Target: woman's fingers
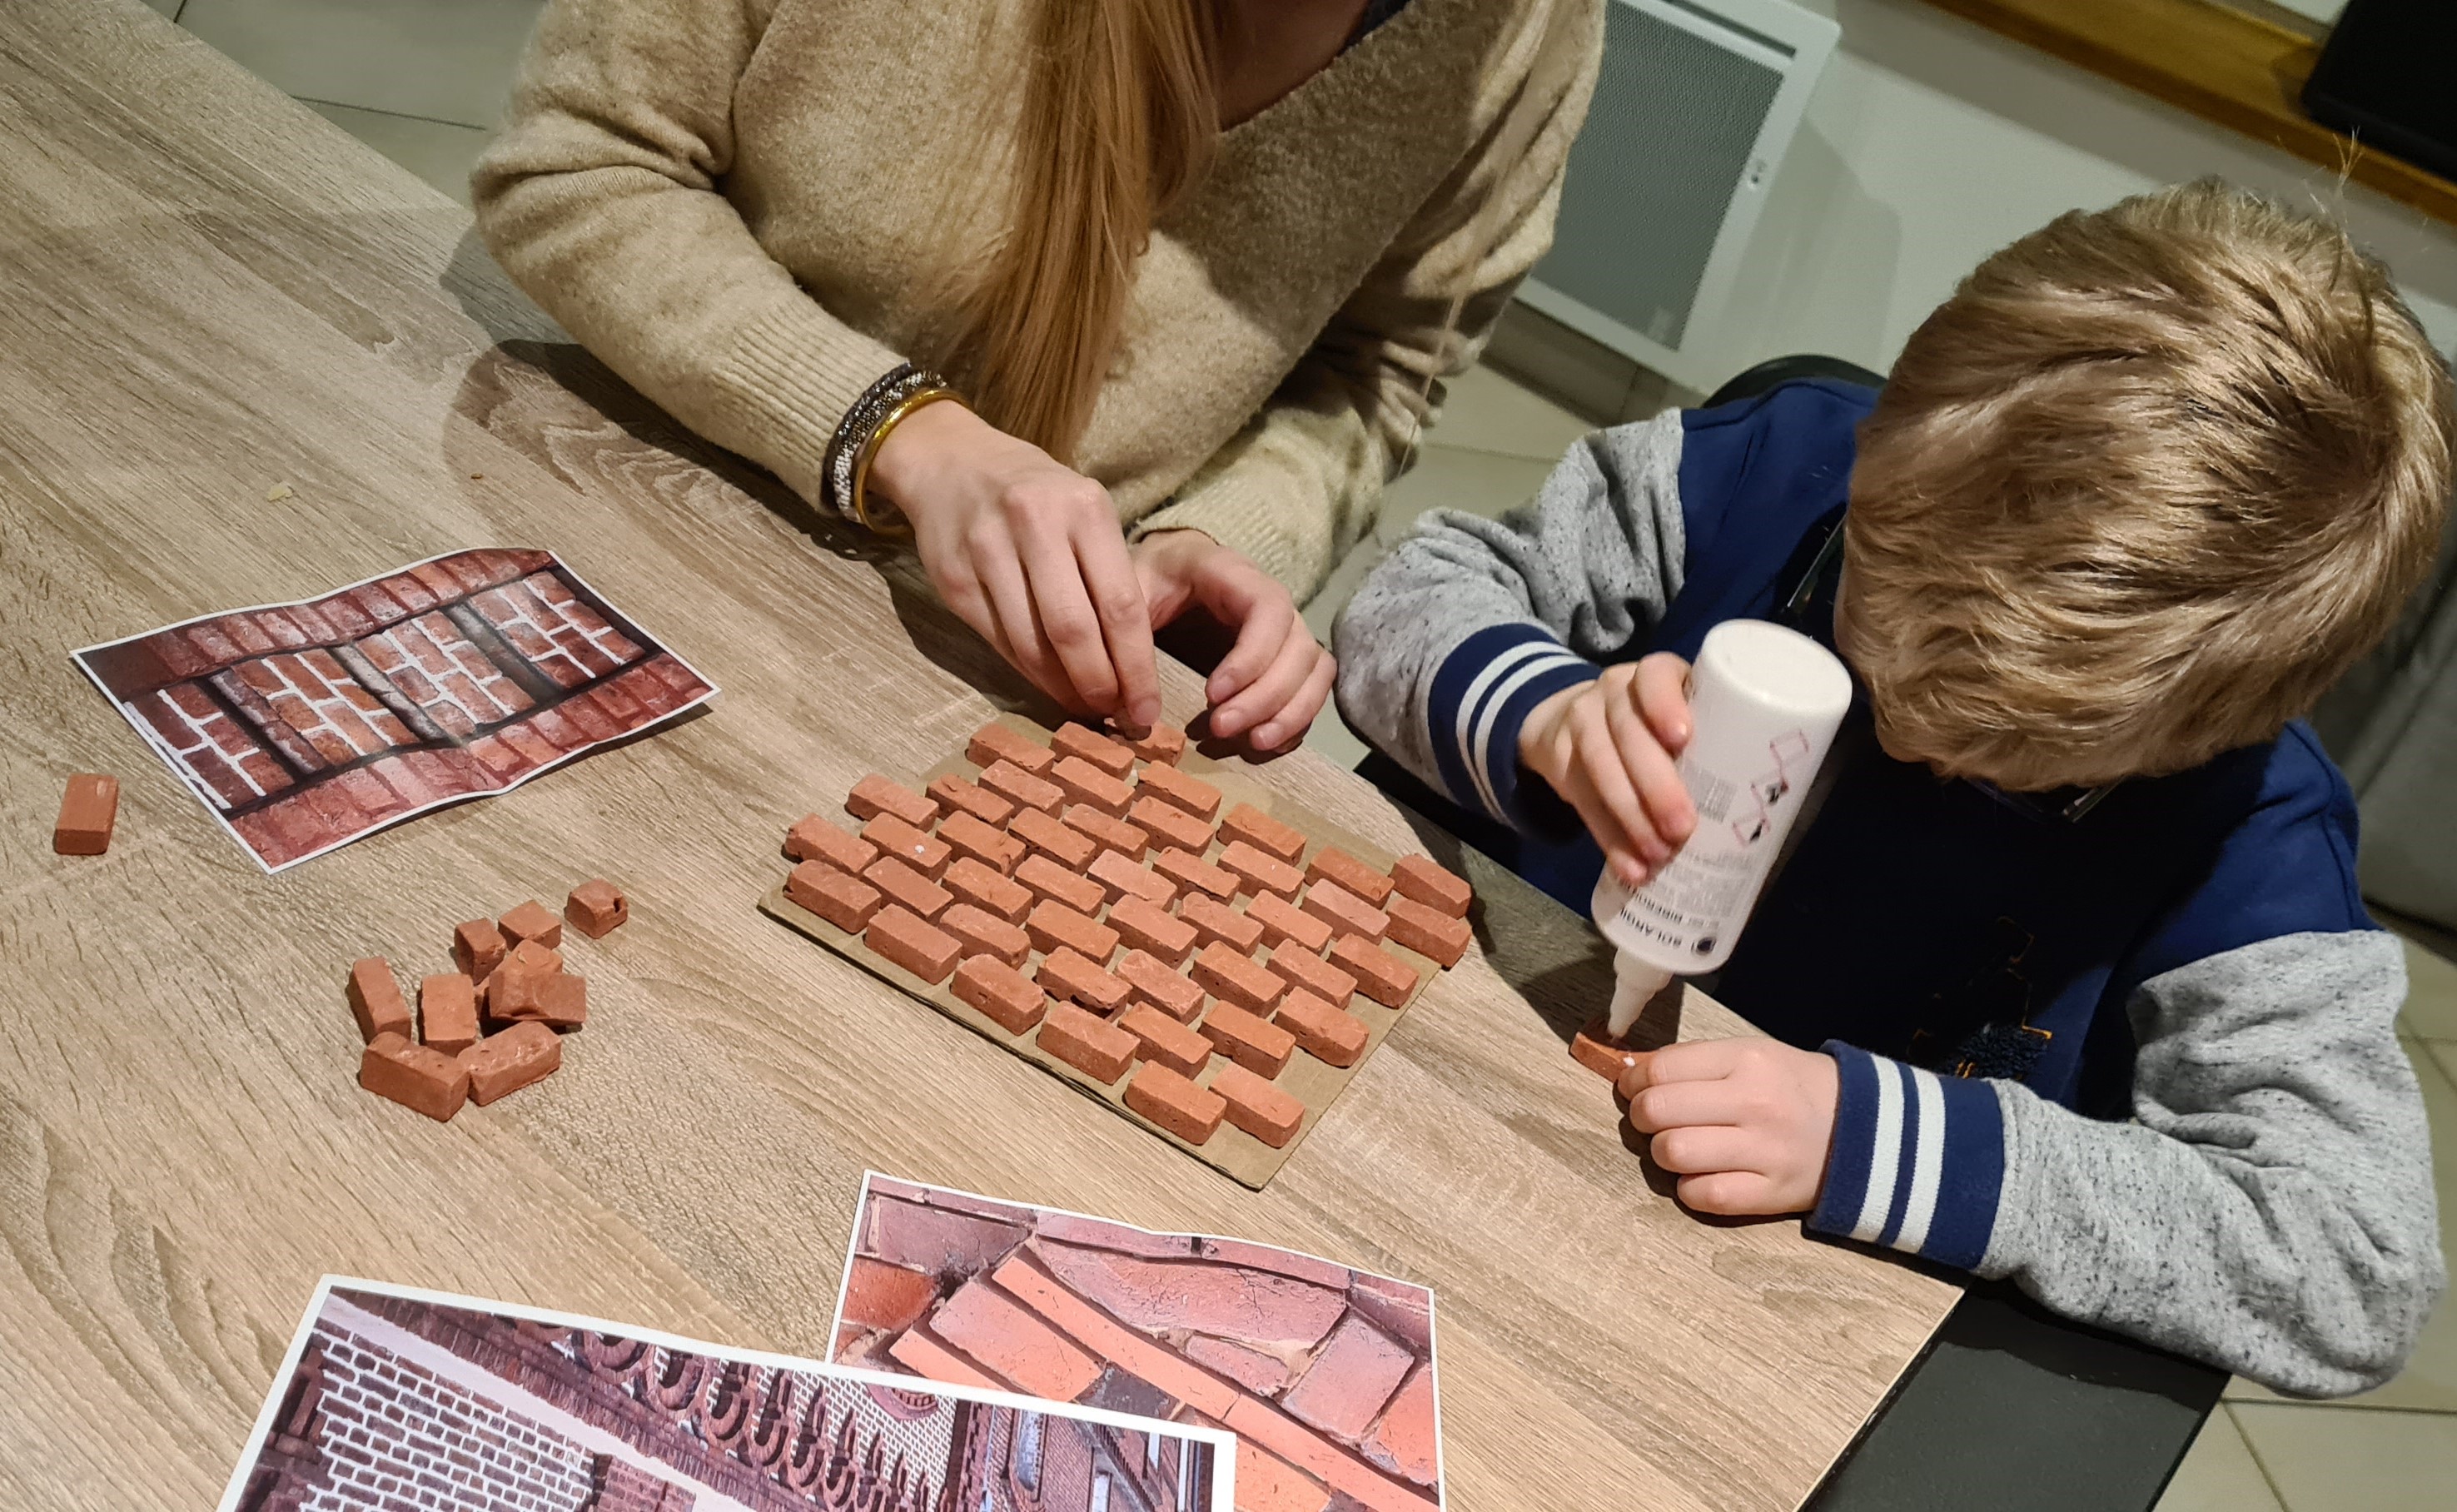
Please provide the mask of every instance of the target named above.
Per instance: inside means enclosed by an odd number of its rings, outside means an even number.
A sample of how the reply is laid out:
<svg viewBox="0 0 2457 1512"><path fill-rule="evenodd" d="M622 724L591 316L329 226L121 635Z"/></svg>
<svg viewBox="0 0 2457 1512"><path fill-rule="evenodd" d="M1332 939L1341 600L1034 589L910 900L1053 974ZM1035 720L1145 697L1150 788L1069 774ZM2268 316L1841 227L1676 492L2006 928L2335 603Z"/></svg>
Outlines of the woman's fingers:
<svg viewBox="0 0 2457 1512"><path fill-rule="evenodd" d="M1017 544L1039 624L1072 693L1068 701L1076 707L1105 715L1116 708L1119 683L1101 625L1069 536L1038 530L1025 534Z"/></svg>
<svg viewBox="0 0 2457 1512"><path fill-rule="evenodd" d="M1255 728L1251 742L1260 750L1276 752L1293 745L1307 734L1329 695L1336 674L1335 658L1317 645L1314 649L1314 665L1296 694L1280 710Z"/></svg>
<svg viewBox="0 0 2457 1512"><path fill-rule="evenodd" d="M1150 614L1141 581L1111 509L1088 520L1076 531L1075 551L1080 571L1102 633L1118 689L1112 713L1136 728L1147 728L1160 718L1160 703Z"/></svg>
<svg viewBox="0 0 2457 1512"><path fill-rule="evenodd" d="M1233 697L1212 709L1212 729L1229 735L1249 731L1281 711L1297 693L1311 673L1321 650L1291 611L1282 623L1280 643L1268 665ZM1262 613L1276 619L1280 616L1268 610Z"/></svg>
<svg viewBox="0 0 2457 1512"><path fill-rule="evenodd" d="M1197 586L1201 603L1221 624L1237 626L1235 641L1206 681L1206 700L1215 710L1214 728L1219 729L1216 712L1266 672L1276 657L1295 610L1283 590L1257 570L1236 571L1242 561L1226 570L1207 573Z"/></svg>
<svg viewBox="0 0 2457 1512"><path fill-rule="evenodd" d="M994 647L1039 686L1063 702L1072 698L1071 684L1063 666L1043 637L1035 610L1034 599L1021 564L1010 549L977 552L972 560L996 618L986 632Z"/></svg>

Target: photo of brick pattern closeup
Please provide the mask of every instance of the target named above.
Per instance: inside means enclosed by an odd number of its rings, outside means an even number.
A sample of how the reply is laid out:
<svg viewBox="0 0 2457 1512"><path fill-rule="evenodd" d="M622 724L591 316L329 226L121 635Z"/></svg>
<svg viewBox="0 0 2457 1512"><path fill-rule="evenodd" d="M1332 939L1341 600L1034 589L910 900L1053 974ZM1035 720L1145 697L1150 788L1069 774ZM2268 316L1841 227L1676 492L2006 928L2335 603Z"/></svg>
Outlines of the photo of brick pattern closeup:
<svg viewBox="0 0 2457 1512"><path fill-rule="evenodd" d="M1252 1242L1155 1232L1083 1216L871 1175L867 1182L838 1309L834 1354L836 1362L901 1371L940 1382L1002 1389L1232 1431L1237 1437L1235 1503L1240 1512L1430 1512L1441 1504L1432 1293L1421 1287Z"/></svg>
<svg viewBox="0 0 2457 1512"><path fill-rule="evenodd" d="M1041 1412L805 1365L695 1352L577 1320L547 1322L500 1315L482 1305L339 1283L324 1294L287 1377L278 1386L257 1452L235 1474L222 1512L1212 1512L1218 1448L1159 1425Z"/></svg>
<svg viewBox="0 0 2457 1512"><path fill-rule="evenodd" d="M502 791L600 744L639 734L712 697L714 686L624 618L548 551L489 549L452 552L306 602L222 612L76 652L78 664L231 832L274 872L431 808Z"/></svg>

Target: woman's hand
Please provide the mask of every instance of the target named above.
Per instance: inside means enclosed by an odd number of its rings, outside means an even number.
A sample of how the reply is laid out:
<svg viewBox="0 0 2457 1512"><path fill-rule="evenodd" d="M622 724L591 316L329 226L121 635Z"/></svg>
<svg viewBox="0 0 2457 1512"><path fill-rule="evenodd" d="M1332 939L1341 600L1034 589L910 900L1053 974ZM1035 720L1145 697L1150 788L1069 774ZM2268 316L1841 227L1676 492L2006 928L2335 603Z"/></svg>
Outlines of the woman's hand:
<svg viewBox="0 0 2457 1512"><path fill-rule="evenodd" d="M1191 528L1153 532L1132 548L1154 628L1167 625L1188 608L1200 607L1235 633L1233 646L1207 679L1210 732L1225 738L1242 737L1257 752L1275 752L1293 745L1307 733L1332 689L1336 664L1309 631L1288 590L1242 554Z"/></svg>
<svg viewBox="0 0 2457 1512"><path fill-rule="evenodd" d="M1146 729L1161 716L1151 630L1157 623L1105 488L1056 462L1039 447L1000 431L959 404L938 402L912 413L893 431L872 461L868 487L901 510L913 526L922 564L946 603L1015 666L1067 708Z"/></svg>
<svg viewBox="0 0 2457 1512"><path fill-rule="evenodd" d="M1659 652L1635 662L1611 666L1595 681L1555 694L1535 707L1520 728L1519 748L1521 763L1542 776L1580 815L1604 852L1607 864L1625 886L1639 887L1679 850L1695 827L1696 814L1674 762L1691 734L1684 686L1689 665L1678 655Z"/></svg>

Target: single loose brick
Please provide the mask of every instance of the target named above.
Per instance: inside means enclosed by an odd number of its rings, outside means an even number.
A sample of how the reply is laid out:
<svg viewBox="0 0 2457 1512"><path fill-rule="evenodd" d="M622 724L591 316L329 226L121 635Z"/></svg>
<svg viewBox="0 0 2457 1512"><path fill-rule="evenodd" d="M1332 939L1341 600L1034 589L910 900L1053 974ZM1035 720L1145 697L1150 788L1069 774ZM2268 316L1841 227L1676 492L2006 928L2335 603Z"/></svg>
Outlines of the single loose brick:
<svg viewBox="0 0 2457 1512"><path fill-rule="evenodd" d="M957 903L948 908L937 921L939 925L962 943L967 956L994 958L1010 967L1021 967L1029 954L1030 941L1022 928L968 903Z"/></svg>
<svg viewBox="0 0 2457 1512"><path fill-rule="evenodd" d="M1242 891L1259 895L1270 895L1292 900L1303 883L1302 874L1293 866L1243 839L1230 841L1225 848L1218 863L1221 868L1237 878Z"/></svg>
<svg viewBox="0 0 2457 1512"><path fill-rule="evenodd" d="M1036 774L1047 768L1056 759L1050 748L1006 725L994 721L974 733L967 744L967 759L984 769L1005 762L1028 774Z"/></svg>
<svg viewBox="0 0 2457 1512"><path fill-rule="evenodd" d="M483 981L498 967L508 953L509 946L493 919L482 918L465 922L455 927L451 954L462 972L475 981Z"/></svg>
<svg viewBox="0 0 2457 1512"><path fill-rule="evenodd" d="M593 879L573 889L568 896L565 907L565 919L569 925L591 939L601 939L629 920L629 901L621 890L601 879Z"/></svg>
<svg viewBox="0 0 2457 1512"><path fill-rule="evenodd" d="M1050 815L1037 810L1028 810L1018 814L1010 825L1010 833L1069 871L1080 873L1091 862L1100 848L1095 841L1078 830L1067 826Z"/></svg>
<svg viewBox="0 0 2457 1512"><path fill-rule="evenodd" d="M1218 811L1222 794L1215 788L1165 763L1146 766L1142 775L1140 786L1143 792L1155 795L1198 818L1209 821Z"/></svg>
<svg viewBox="0 0 2457 1512"><path fill-rule="evenodd" d="M880 891L866 881L816 860L802 862L788 876L784 889L789 901L848 933L859 934L885 901Z"/></svg>
<svg viewBox="0 0 2457 1512"><path fill-rule="evenodd" d="M1026 843L971 813L960 811L950 814L939 825L937 837L959 854L971 857L1001 873L1011 873L1026 854Z"/></svg>
<svg viewBox="0 0 2457 1512"><path fill-rule="evenodd" d="M787 856L798 861L821 860L845 872L857 875L878 857L878 846L855 836L816 814L805 816L788 830L783 848Z"/></svg>
<svg viewBox="0 0 2457 1512"><path fill-rule="evenodd" d="M942 875L953 857L952 847L946 842L925 833L892 813L882 812L865 824L860 838L878 846L883 855L895 858L933 880Z"/></svg>
<svg viewBox="0 0 2457 1512"><path fill-rule="evenodd" d="M1182 1023L1190 1024L1200 1012L1206 997L1201 987L1163 960L1142 949L1129 949L1118 962L1112 971L1133 990L1136 1001L1157 1008Z"/></svg>
<svg viewBox="0 0 2457 1512"><path fill-rule="evenodd" d="M1116 850L1104 850L1086 870L1086 876L1100 885L1106 900L1112 901L1130 897L1163 907L1175 898L1177 891L1175 884L1152 872L1125 855Z"/></svg>
<svg viewBox="0 0 2457 1512"><path fill-rule="evenodd" d="M1467 948L1473 928L1465 919L1449 915L1405 895L1390 899L1386 909L1389 921L1388 939L1393 942L1420 953L1446 968L1456 965Z"/></svg>
<svg viewBox="0 0 2457 1512"><path fill-rule="evenodd" d="M370 1040L363 1050L359 1081L363 1088L441 1122L449 1120L465 1105L470 1090L470 1074L456 1056L411 1042L402 1033L388 1031Z"/></svg>
<svg viewBox="0 0 2457 1512"><path fill-rule="evenodd" d="M1335 882L1326 880L1317 881L1308 888L1302 906L1305 911L1332 925L1337 933L1362 936L1371 941L1379 941L1385 934L1389 922L1388 915Z"/></svg>
<svg viewBox="0 0 2457 1512"><path fill-rule="evenodd" d="M1393 1008L1402 1007L1417 984L1417 970L1387 953L1362 936L1345 934L1334 942L1330 957L1331 962L1357 978L1360 991L1374 1002Z"/></svg>
<svg viewBox="0 0 2457 1512"><path fill-rule="evenodd" d="M519 971L548 974L563 971L565 963L559 951L537 940L522 940L507 951L504 964Z"/></svg>
<svg viewBox="0 0 2457 1512"><path fill-rule="evenodd" d="M1133 767L1134 753L1123 743L1076 722L1068 721L1052 734L1051 746L1060 757L1078 758L1116 777L1124 777Z"/></svg>
<svg viewBox="0 0 2457 1512"><path fill-rule="evenodd" d="M1306 1110L1302 1101L1245 1067L1232 1064L1222 1067L1210 1082L1210 1089L1224 1100L1226 1120L1273 1149L1285 1148L1302 1126Z"/></svg>
<svg viewBox="0 0 2457 1512"><path fill-rule="evenodd" d="M1127 821L1146 831L1155 841L1186 850L1199 856L1208 849L1212 837L1212 827L1206 821L1156 797L1137 797L1129 806L1125 817Z"/></svg>
<svg viewBox="0 0 2457 1512"><path fill-rule="evenodd" d="M562 920L532 899L516 906L498 921L500 931L513 944L534 942L549 949L559 947L564 925Z"/></svg>
<svg viewBox="0 0 2457 1512"><path fill-rule="evenodd" d="M917 829L927 829L939 817L936 801L878 774L873 773L862 777L848 795L844 806L855 818L867 821L883 813L892 815Z"/></svg>
<svg viewBox="0 0 2457 1512"><path fill-rule="evenodd" d="M1140 1041L1138 1058L1161 1063L1183 1076L1190 1077L1198 1073L1213 1054L1211 1042L1177 1018L1149 1005L1139 1003L1129 1007L1116 1023Z"/></svg>
<svg viewBox="0 0 2457 1512"><path fill-rule="evenodd" d="M1300 988L1290 993L1272 1022L1292 1033L1298 1046L1334 1067L1352 1067L1363 1054L1370 1039L1370 1030L1364 1021L1311 991Z"/></svg>
<svg viewBox="0 0 2457 1512"><path fill-rule="evenodd" d="M992 825L1004 825L1015 812L1016 805L1008 799L987 791L965 777L950 774L932 779L924 792L950 817L962 812Z"/></svg>
<svg viewBox="0 0 2457 1512"><path fill-rule="evenodd" d="M1474 896L1470 885L1458 876L1421 855L1410 855L1395 862L1390 875L1399 893L1452 918L1464 918Z"/></svg>
<svg viewBox="0 0 2457 1512"><path fill-rule="evenodd" d="M1224 901L1236 896L1238 884L1234 876L1185 850L1170 848L1163 851L1152 861L1153 870L1182 888L1209 895Z"/></svg>
<svg viewBox="0 0 2457 1512"><path fill-rule="evenodd" d="M1145 855L1150 843L1149 836L1142 829L1088 804L1078 803L1068 806L1063 817L1063 822L1086 835L1100 845L1139 861Z"/></svg>
<svg viewBox="0 0 2457 1512"><path fill-rule="evenodd" d="M1225 1100L1156 1059L1140 1067L1125 1088L1124 1100L1129 1108L1188 1144L1202 1146L1215 1133L1228 1108Z"/></svg>
<svg viewBox="0 0 2457 1512"><path fill-rule="evenodd" d="M1391 877L1337 848L1326 847L1314 855L1308 863L1307 877L1310 881L1331 880L1377 908L1388 897L1395 885Z"/></svg>
<svg viewBox="0 0 2457 1512"><path fill-rule="evenodd" d="M1195 982L1211 994L1257 1013L1269 1013L1288 988L1285 980L1231 947L1215 942L1199 952L1189 972Z"/></svg>
<svg viewBox="0 0 2457 1512"><path fill-rule="evenodd" d="M870 950L934 986L947 979L962 950L957 939L900 904L891 903L875 914L863 937Z"/></svg>
<svg viewBox="0 0 2457 1512"><path fill-rule="evenodd" d="M1055 815L1064 799L1064 792L1057 785L1006 760L1001 760L984 769L979 780L981 787L1010 800L1022 808Z"/></svg>
<svg viewBox="0 0 2457 1512"><path fill-rule="evenodd" d="M1036 1044L1055 1057L1081 1069L1104 1084L1114 1084L1131 1065L1139 1043L1133 1035L1071 1003L1062 1002L1050 1007L1036 1038Z"/></svg>
<svg viewBox="0 0 2457 1512"><path fill-rule="evenodd" d="M346 990L347 1001L361 1029L363 1042L370 1043L384 1033L398 1034L406 1040L412 1030L409 1006L387 962L382 958L363 958L352 963Z"/></svg>
<svg viewBox="0 0 2457 1512"><path fill-rule="evenodd" d="M1125 1005L1132 995L1126 984L1073 949L1062 947L1047 954L1034 979L1042 988L1063 1001L1076 1003L1105 1016Z"/></svg>
<svg viewBox="0 0 2457 1512"><path fill-rule="evenodd" d="M1113 817L1123 816L1132 797L1130 785L1081 757L1067 756L1060 758L1051 768L1050 777L1075 803L1085 804Z"/></svg>
<svg viewBox="0 0 2457 1512"><path fill-rule="evenodd" d="M1321 957L1301 949L1286 949L1273 952L1270 967L1295 987L1301 987L1338 1007L1345 1007L1358 985L1353 974L1328 963Z"/></svg>
<svg viewBox="0 0 2457 1512"><path fill-rule="evenodd" d="M956 860L942 880L944 886L958 899L1009 922L1020 923L1028 912L1036 896L1023 884L970 857Z"/></svg>
<svg viewBox="0 0 2457 1512"><path fill-rule="evenodd" d="M1010 1033L1022 1034L1041 1023L1049 1004L1045 993L1013 967L988 956L973 956L960 964L953 981L953 991L959 999L993 1020Z"/></svg>
<svg viewBox="0 0 2457 1512"><path fill-rule="evenodd" d="M476 1042L479 1034L475 984L467 975L453 973L423 978L421 983L419 1006L422 1043L444 1054L455 1055Z"/></svg>
<svg viewBox="0 0 2457 1512"><path fill-rule="evenodd" d="M66 856L96 856L105 854L114 830L119 793L118 779L110 774L72 774L66 785L54 827L53 852Z"/></svg>
<svg viewBox="0 0 2457 1512"><path fill-rule="evenodd" d="M1292 1033L1228 1002L1215 1002L1199 1027L1222 1054L1259 1076L1276 1078L1296 1047Z"/></svg>
<svg viewBox="0 0 2457 1512"><path fill-rule="evenodd" d="M1240 955L1250 955L1263 938L1262 925L1215 899L1196 892L1187 896L1179 907L1179 917L1195 930L1201 944L1224 943Z"/></svg>
<svg viewBox="0 0 2457 1512"><path fill-rule="evenodd" d="M1265 942L1276 950L1292 941L1302 950L1318 953L1328 946L1332 937L1332 926L1325 921L1304 912L1289 901L1264 893L1254 898L1247 906L1246 915L1262 926Z"/></svg>
<svg viewBox="0 0 2457 1512"><path fill-rule="evenodd" d="M1292 863L1301 858L1307 839L1302 832L1266 813L1250 803L1239 803L1225 816L1219 826L1223 840L1243 840L1284 862Z"/></svg>
<svg viewBox="0 0 2457 1512"><path fill-rule="evenodd" d="M1065 948L1086 958L1096 965L1104 965L1119 947L1119 932L1053 899L1044 899L1028 914L1023 926L1034 948L1047 954Z"/></svg>
<svg viewBox="0 0 2457 1512"><path fill-rule="evenodd" d="M892 901L925 921L934 918L953 901L953 895L897 858L883 855L862 873L862 878Z"/></svg>
<svg viewBox="0 0 2457 1512"><path fill-rule="evenodd" d="M1183 963L1197 942L1198 934L1194 927L1141 898L1128 897L1118 900L1109 910L1106 922L1135 949L1148 953L1173 969Z"/></svg>
<svg viewBox="0 0 2457 1512"><path fill-rule="evenodd" d="M502 1023L537 1022L558 1030L577 1030L585 1025L588 1013L586 978L566 974L515 973L488 996L488 1017Z"/></svg>
<svg viewBox="0 0 2457 1512"><path fill-rule="evenodd" d="M1174 764L1182 757L1187 742L1187 734L1183 728L1166 723L1157 723L1141 735L1130 735L1113 728L1112 735L1131 751L1135 756L1146 761Z"/></svg>
<svg viewBox="0 0 2457 1512"><path fill-rule="evenodd" d="M1017 880L1028 887L1039 897L1053 900L1085 915L1096 915L1108 894L1099 881L1060 865L1045 855L1035 854L1027 858L1017 870Z"/></svg>
<svg viewBox="0 0 2457 1512"><path fill-rule="evenodd" d="M467 1071L470 1099L482 1107L542 1080L560 1067L562 1055L561 1040L550 1027L540 1022L525 1022L485 1038L458 1058Z"/></svg>

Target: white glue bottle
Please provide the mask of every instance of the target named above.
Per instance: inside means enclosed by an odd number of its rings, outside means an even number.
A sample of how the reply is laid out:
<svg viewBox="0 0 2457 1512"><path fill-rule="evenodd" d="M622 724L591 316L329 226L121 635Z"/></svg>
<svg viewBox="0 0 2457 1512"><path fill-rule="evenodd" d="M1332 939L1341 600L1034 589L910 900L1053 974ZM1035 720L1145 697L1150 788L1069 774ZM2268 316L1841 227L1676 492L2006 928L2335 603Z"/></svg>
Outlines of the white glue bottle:
<svg viewBox="0 0 2457 1512"><path fill-rule="evenodd" d="M1607 870L1596 884L1591 906L1598 927L1617 949L1615 992L1607 1025L1616 1041L1627 1032L1645 1005L1676 976L1716 969L1728 958L1851 700L1851 680L1840 659L1807 635L1762 620L1733 620L1712 627L1702 645L1690 676L1691 737L1676 763L1698 816L1688 841L1646 884L1633 893Z"/></svg>

